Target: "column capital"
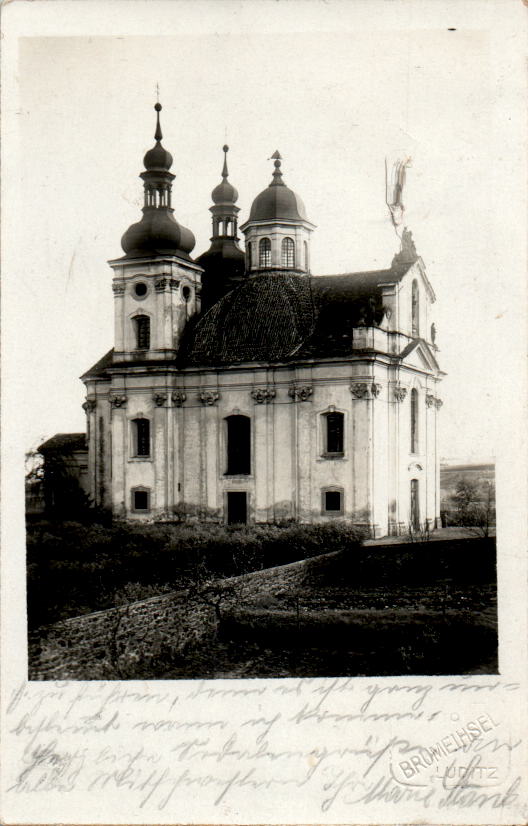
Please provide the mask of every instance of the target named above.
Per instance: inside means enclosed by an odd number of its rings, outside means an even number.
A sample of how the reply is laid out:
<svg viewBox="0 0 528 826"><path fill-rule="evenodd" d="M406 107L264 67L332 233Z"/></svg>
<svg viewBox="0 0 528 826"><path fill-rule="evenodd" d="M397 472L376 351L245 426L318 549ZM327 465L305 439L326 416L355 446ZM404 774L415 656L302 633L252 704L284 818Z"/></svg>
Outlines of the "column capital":
<svg viewBox="0 0 528 826"><path fill-rule="evenodd" d="M370 384L366 382L353 382L350 386L350 391L355 398L360 399L367 399L370 397L371 389L372 389Z"/></svg>
<svg viewBox="0 0 528 826"><path fill-rule="evenodd" d="M256 404L261 404L268 403L272 402L276 395L276 391L274 389L267 387L263 387L261 388L255 388L250 391L250 395L254 400Z"/></svg>
<svg viewBox="0 0 528 826"><path fill-rule="evenodd" d="M425 400L426 402L426 406L429 408L435 406L436 399L435 399L434 395L430 394L426 394Z"/></svg>
<svg viewBox="0 0 528 826"><path fill-rule="evenodd" d="M173 391L171 395L171 399L174 405L179 408L182 407L187 398L185 392L181 391Z"/></svg>
<svg viewBox="0 0 528 826"><path fill-rule="evenodd" d="M309 384L304 386L293 386L288 389L288 394L294 402L305 402L310 400L310 397L313 393L313 388Z"/></svg>
<svg viewBox="0 0 528 826"><path fill-rule="evenodd" d="M127 395L117 395L117 394L110 397L109 400L112 408L120 408L126 406L127 400Z"/></svg>
<svg viewBox="0 0 528 826"><path fill-rule="evenodd" d="M207 391L203 390L198 393L198 398L204 405L208 406L212 406L216 404L220 397L220 393L216 391Z"/></svg>
<svg viewBox="0 0 528 826"><path fill-rule="evenodd" d="M166 401L167 401L167 393L154 393L152 397L156 407L162 407L164 406Z"/></svg>

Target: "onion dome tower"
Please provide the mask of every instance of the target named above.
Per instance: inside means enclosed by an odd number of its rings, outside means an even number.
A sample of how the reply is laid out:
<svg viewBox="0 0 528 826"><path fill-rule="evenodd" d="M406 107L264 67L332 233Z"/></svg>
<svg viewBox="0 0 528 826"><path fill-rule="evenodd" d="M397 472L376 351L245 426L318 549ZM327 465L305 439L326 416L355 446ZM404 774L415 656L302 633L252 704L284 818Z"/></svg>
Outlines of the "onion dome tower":
<svg viewBox="0 0 528 826"><path fill-rule="evenodd" d="M235 204L238 199L238 191L228 180L227 153L230 147L223 145L224 161L222 172L222 181L213 190L211 196L214 204L210 208L212 215L212 234L210 248L195 260L204 270L202 277L202 310L207 310L228 292L243 282L245 274L245 255L238 245L237 228L237 216L240 210Z"/></svg>
<svg viewBox="0 0 528 826"><path fill-rule="evenodd" d="M171 202L172 182L176 176L169 171L173 161L172 155L161 145L162 135L159 114L162 108L161 104L156 103L157 123L154 137L156 142L155 146L146 153L143 162L146 170L139 175L144 182L144 196L143 217L139 222L134 224L126 231L121 240L121 244L127 258L149 256L153 254L171 254L188 260L196 241L192 232L178 223L174 217Z"/></svg>
<svg viewBox="0 0 528 826"><path fill-rule="evenodd" d="M241 227L246 239L247 269L250 275L267 274L271 272L284 272L307 275L310 271L310 236L315 226L308 220L303 202L299 196L284 183L281 168L282 158L278 150L272 156L274 163L274 170L272 180L267 188L254 199L248 220Z"/></svg>
<svg viewBox="0 0 528 826"><path fill-rule="evenodd" d="M128 228L121 240L125 256L108 262L115 273L112 286L115 299L115 340L113 363L134 362L164 362L174 360L179 348L181 336L189 318L200 311L201 267L189 257L195 243L194 233L179 224L174 217L171 202L172 183L175 177L170 171L173 160L171 155L162 145L160 118L161 104L155 104L157 118L154 147L144 155L144 170L140 176L144 183L144 202L142 219Z"/></svg>

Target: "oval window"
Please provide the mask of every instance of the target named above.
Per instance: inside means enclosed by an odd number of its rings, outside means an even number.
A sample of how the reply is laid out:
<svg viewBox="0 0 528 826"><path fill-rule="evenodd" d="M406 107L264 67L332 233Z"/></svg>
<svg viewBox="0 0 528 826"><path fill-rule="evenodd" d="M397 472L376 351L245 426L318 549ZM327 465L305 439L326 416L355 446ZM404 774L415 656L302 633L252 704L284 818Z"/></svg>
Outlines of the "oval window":
<svg viewBox="0 0 528 826"><path fill-rule="evenodd" d="M134 288L135 292L136 297L143 297L146 295L147 291L147 285L143 282L139 282L137 283L136 283Z"/></svg>

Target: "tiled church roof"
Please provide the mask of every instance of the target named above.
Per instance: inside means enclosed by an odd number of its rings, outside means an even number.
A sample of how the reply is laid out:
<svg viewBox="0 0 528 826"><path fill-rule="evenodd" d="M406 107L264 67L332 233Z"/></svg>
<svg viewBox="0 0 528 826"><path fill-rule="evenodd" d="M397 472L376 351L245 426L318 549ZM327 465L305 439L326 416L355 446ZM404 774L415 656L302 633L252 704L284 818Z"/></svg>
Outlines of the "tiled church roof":
<svg viewBox="0 0 528 826"><path fill-rule="evenodd" d="M353 328L380 324L384 314L381 284L400 281L411 264L397 264L390 269L337 275L312 277L286 272L255 276L227 294L204 314L189 320L183 335L177 361L177 367L216 367L247 363L286 363L300 360L349 356L352 351ZM113 364L113 350L109 350L82 378L106 377L106 367ZM163 363L141 360L142 367L152 364L160 367Z"/></svg>
<svg viewBox="0 0 528 826"><path fill-rule="evenodd" d="M362 325L380 324L383 314L381 283L400 280L404 273L403 269L329 276L309 277L285 273L259 276L250 279L241 287L229 293L187 329L180 351L179 366L217 366L248 362L287 362L305 358L342 356L351 354L352 328Z"/></svg>

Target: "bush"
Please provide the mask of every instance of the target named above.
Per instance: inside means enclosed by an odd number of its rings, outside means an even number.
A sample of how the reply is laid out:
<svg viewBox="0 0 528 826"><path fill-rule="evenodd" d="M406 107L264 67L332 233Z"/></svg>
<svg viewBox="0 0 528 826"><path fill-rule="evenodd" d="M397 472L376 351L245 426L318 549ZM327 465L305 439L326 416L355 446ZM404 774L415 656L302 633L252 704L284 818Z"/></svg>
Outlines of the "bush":
<svg viewBox="0 0 528 826"><path fill-rule="evenodd" d="M110 525L42 520L28 525L27 538L28 610L30 626L47 624L62 618L115 605L116 595L129 583L140 583L146 589L184 588L193 578L198 566L205 567L211 577L229 577L334 551L346 554L359 547L361 536L357 529L343 523L320 525L291 525L284 527L273 525L234 527L212 524L143 524L123 522Z"/></svg>

